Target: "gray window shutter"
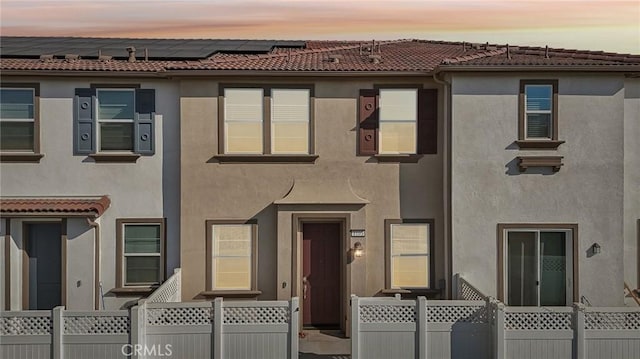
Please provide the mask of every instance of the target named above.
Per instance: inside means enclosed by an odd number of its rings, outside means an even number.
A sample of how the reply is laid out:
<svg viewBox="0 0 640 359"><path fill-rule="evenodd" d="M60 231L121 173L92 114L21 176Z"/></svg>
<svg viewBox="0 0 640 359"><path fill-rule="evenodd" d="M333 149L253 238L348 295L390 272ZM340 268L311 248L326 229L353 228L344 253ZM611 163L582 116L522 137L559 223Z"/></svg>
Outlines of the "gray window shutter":
<svg viewBox="0 0 640 359"><path fill-rule="evenodd" d="M89 88L78 88L75 90L74 105L74 155L81 155L95 153L96 145L96 135L95 112L94 108L95 104L95 89Z"/></svg>
<svg viewBox="0 0 640 359"><path fill-rule="evenodd" d="M134 152L143 155L153 155L155 152L155 131L154 127L155 107L155 89L136 89L136 108L134 130Z"/></svg>

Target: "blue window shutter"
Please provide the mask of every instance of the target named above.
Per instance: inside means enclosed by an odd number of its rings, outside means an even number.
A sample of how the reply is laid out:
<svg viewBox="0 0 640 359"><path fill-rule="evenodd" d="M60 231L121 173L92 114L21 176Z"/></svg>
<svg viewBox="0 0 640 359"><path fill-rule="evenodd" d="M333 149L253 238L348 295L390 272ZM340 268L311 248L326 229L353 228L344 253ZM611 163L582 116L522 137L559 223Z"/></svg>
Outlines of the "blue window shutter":
<svg viewBox="0 0 640 359"><path fill-rule="evenodd" d="M95 153L96 145L96 141L95 104L95 89L89 88L78 88L75 90L74 105L74 155L81 155Z"/></svg>
<svg viewBox="0 0 640 359"><path fill-rule="evenodd" d="M134 144L134 152L143 155L153 155L155 152L155 131L154 127L155 107L155 89L136 89L136 108L134 130L134 135L135 139Z"/></svg>

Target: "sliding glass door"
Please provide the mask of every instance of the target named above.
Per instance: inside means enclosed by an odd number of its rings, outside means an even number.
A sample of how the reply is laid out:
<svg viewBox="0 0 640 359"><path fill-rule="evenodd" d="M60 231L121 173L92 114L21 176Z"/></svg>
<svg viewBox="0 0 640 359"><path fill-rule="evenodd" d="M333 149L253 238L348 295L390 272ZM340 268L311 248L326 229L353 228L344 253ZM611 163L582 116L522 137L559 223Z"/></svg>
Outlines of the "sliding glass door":
<svg viewBox="0 0 640 359"><path fill-rule="evenodd" d="M506 295L507 305L516 306L562 306L572 304L572 250L571 231L563 230L518 230L507 230L506 237Z"/></svg>

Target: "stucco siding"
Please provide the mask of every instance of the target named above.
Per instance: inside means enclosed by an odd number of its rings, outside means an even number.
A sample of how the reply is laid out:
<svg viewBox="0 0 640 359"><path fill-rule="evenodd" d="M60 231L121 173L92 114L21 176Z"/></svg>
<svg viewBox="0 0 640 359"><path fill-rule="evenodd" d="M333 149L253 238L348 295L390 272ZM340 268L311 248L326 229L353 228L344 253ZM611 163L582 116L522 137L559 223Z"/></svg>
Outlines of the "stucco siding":
<svg viewBox="0 0 640 359"><path fill-rule="evenodd" d="M487 295L497 296L497 223L578 223L579 294L586 297L594 305L622 305L622 297L610 294L622 291L623 263L622 221L623 213L623 162L624 82L622 76L613 76L550 74L516 74L512 75L457 75L453 76L452 123L452 211L453 273L459 273ZM518 135L518 101L519 83L520 79L559 79L558 115L559 119L559 140L567 141L555 151L520 150L514 142ZM516 157L526 155L558 155L564 157L562 169L557 174L548 169L531 169L524 173L519 173ZM597 242L602 246L602 253L588 257L587 252L590 246Z"/></svg>
<svg viewBox="0 0 640 359"><path fill-rule="evenodd" d="M625 82L624 113L624 227L624 261L625 265L624 280L632 288L640 287L640 208L640 78L627 78ZM633 303L632 298L626 298L629 304Z"/></svg>

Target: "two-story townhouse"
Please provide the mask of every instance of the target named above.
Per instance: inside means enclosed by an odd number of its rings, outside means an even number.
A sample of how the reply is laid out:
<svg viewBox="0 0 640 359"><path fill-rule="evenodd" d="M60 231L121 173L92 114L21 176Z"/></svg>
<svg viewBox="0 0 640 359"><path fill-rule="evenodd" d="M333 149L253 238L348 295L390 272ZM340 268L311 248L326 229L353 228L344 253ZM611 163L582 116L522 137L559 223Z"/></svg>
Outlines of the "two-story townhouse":
<svg viewBox="0 0 640 359"><path fill-rule="evenodd" d="M179 89L176 83L157 76L159 62L129 62L126 47L139 44L131 42L104 44L97 40L49 38L9 38L2 38L2 81L0 91L0 236L1 286L0 306L3 310L49 309L61 304L70 309L118 309L148 294L170 274L179 262L179 114L178 105Z"/></svg>
<svg viewBox="0 0 640 359"><path fill-rule="evenodd" d="M378 43L340 42L236 42L232 47L184 40L157 40L153 43L136 43L138 49L148 47L147 59L97 58L98 45L82 58L2 59L3 76L52 75L46 81L79 81L72 74L88 80L72 88L91 88L93 76L118 84L142 82L147 74L155 79L140 89L156 87L156 107L163 106L163 134L154 131L165 147L160 173L136 172L136 180L160 181L159 195L165 212L116 215L113 184L88 187L94 191L72 191L77 182L63 183L52 193L72 199L70 194L110 195L110 208L91 214L89 224L98 221L110 231L100 235L100 279L109 294L119 292L117 280L124 275L125 234L116 219L168 217L166 228L177 238L166 254L176 265L178 248L183 275L182 300L205 300L214 297L272 299L302 298L303 325L347 327L349 294L364 296L397 294L452 298L455 277L463 276L486 294L499 297L510 305L564 305L583 298L597 305L621 305L623 281L638 287L638 222L640 218L638 157L640 57L631 55L410 40ZM159 159L158 154L140 157L137 164L94 163L104 152L74 157L73 139L84 122L71 108L63 125L69 130L68 156L79 162L72 178L88 170L104 168L104 175ZM4 229L5 267L12 270L2 283L19 302L22 277L17 269L29 253L11 217L10 229ZM51 196L40 178L37 190L5 192L4 181L19 189L23 176L4 175L10 167L20 173L35 164L2 164L3 194ZM165 100L157 99L160 82L171 89ZM119 49L137 40L118 39ZM99 109L99 98L88 103ZM118 268L115 276L103 272Z"/></svg>

